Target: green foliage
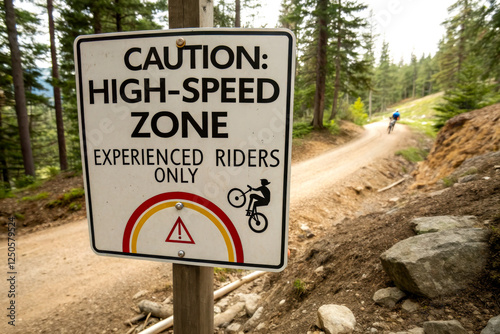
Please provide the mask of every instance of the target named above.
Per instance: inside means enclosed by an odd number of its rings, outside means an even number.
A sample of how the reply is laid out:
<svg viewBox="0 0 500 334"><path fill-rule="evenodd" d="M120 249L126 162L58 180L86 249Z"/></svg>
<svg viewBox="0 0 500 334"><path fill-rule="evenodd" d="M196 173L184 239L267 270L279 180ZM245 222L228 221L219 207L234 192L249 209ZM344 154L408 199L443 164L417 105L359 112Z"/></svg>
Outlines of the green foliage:
<svg viewBox="0 0 500 334"><path fill-rule="evenodd" d="M460 175L461 177L470 175L474 175L478 173L478 171L476 167L472 167L470 168L466 171Z"/></svg>
<svg viewBox="0 0 500 334"><path fill-rule="evenodd" d="M78 211L82 208L82 204L81 203L73 202L69 204L68 207L71 211Z"/></svg>
<svg viewBox="0 0 500 334"><path fill-rule="evenodd" d="M48 173L51 178L52 178L58 175L60 172L59 168L54 166L50 166L49 168L48 166Z"/></svg>
<svg viewBox="0 0 500 334"><path fill-rule="evenodd" d="M450 187L454 185L458 180L456 177L453 176L449 176L442 179L443 182L445 187Z"/></svg>
<svg viewBox="0 0 500 334"><path fill-rule="evenodd" d="M492 91L492 86L480 79L481 70L478 64L474 63L471 59L468 62L464 64L462 71L460 73L458 82L455 87L449 90L445 93L444 100L447 101L434 109L438 112L437 117L436 129L439 129L445 125L446 121L459 114L478 109L490 104L496 100L495 98L488 98L488 94Z"/></svg>
<svg viewBox="0 0 500 334"><path fill-rule="evenodd" d="M214 268L214 273L215 279L219 281L220 282L224 282L228 280L229 278L229 274L233 274L243 271L239 269L236 269L215 267Z"/></svg>
<svg viewBox="0 0 500 334"><path fill-rule="evenodd" d="M295 138L302 138L312 132L313 128L313 127L310 123L304 122L298 122L293 124L293 128L292 137Z"/></svg>
<svg viewBox="0 0 500 334"><path fill-rule="evenodd" d="M422 161L427 157L428 153L427 151L416 147L409 147L409 148L402 150L397 151L395 154L399 156L401 156L408 161L414 163L421 161Z"/></svg>
<svg viewBox="0 0 500 334"><path fill-rule="evenodd" d="M25 218L25 217L22 213L16 212L15 211L14 216L15 218L19 220L24 220Z"/></svg>
<svg viewBox="0 0 500 334"><path fill-rule="evenodd" d="M303 296L307 293L307 285L304 281L300 279L296 279L293 283L294 294L299 298Z"/></svg>
<svg viewBox="0 0 500 334"><path fill-rule="evenodd" d="M50 193L46 192L42 192L38 194L33 196L28 196L22 197L21 201L36 201L45 199L49 197Z"/></svg>
<svg viewBox="0 0 500 334"><path fill-rule="evenodd" d="M10 198L14 197L8 184L4 183L5 182L0 182L0 199L9 198Z"/></svg>
<svg viewBox="0 0 500 334"><path fill-rule="evenodd" d="M73 188L67 193L61 195L57 197L57 199L51 201L46 204L47 208L52 208L60 206L68 206L70 207L75 205L77 203L73 203L74 200L79 198L84 197L85 193L83 188Z"/></svg>
<svg viewBox="0 0 500 334"><path fill-rule="evenodd" d="M325 120L323 123L324 128L328 130L332 135L336 135L336 134L340 133L340 128L336 121L335 120L331 120L327 122Z"/></svg>
<svg viewBox="0 0 500 334"><path fill-rule="evenodd" d="M14 182L14 184L17 189L24 188L35 183L36 179L33 176L29 175L25 175L18 177Z"/></svg>
<svg viewBox="0 0 500 334"><path fill-rule="evenodd" d="M365 110L365 107L363 102L362 102L360 97L359 96L355 103L349 106L349 113L351 118L350 120L354 122L354 123L358 125L362 125L366 124L368 116Z"/></svg>

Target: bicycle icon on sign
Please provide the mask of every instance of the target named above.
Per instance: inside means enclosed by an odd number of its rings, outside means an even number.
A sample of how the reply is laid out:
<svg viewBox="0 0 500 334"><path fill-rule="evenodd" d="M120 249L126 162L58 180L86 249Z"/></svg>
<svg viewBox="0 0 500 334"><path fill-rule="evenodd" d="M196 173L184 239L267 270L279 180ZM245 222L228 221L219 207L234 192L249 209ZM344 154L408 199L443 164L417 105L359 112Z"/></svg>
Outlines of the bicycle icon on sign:
<svg viewBox="0 0 500 334"><path fill-rule="evenodd" d="M271 183L266 179L261 179L261 186L257 188L253 188L247 184L248 190L244 192L244 191L238 188L234 188L229 191L227 197L229 204L235 208L239 208L245 206L247 194L251 191L258 191L262 193L262 196L255 194L251 194L246 214L249 218L248 224L251 230L256 233L262 233L268 228L268 220L265 215L257 211L257 207L262 206L267 206L270 201L270 192L267 186Z"/></svg>

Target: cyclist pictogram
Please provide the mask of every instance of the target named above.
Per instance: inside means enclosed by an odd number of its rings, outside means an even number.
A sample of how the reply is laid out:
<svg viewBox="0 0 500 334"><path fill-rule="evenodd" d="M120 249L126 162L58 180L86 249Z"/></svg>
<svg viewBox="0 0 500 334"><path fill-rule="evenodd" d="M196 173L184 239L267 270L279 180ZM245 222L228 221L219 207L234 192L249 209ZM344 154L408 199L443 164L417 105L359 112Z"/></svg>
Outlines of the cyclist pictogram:
<svg viewBox="0 0 500 334"><path fill-rule="evenodd" d="M257 188L254 188L247 184L248 190L244 192L243 190L236 188L230 190L227 196L228 201L233 207L238 208L243 207L246 202L246 194L251 191L260 192L262 195L254 193L249 196L250 197L246 214L249 218L248 224L251 230L256 233L262 233L267 229L268 223L267 217L263 214L257 211L257 207L266 206L269 204L271 197L270 191L267 186L271 183L266 179L261 179L261 186Z"/></svg>

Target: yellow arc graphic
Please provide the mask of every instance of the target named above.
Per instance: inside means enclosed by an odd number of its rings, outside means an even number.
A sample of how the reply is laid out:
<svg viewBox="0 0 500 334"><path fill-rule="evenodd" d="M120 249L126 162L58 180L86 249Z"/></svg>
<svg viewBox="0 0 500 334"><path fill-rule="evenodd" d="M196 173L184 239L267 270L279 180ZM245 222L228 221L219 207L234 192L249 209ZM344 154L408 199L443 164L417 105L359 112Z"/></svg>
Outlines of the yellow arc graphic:
<svg viewBox="0 0 500 334"><path fill-rule="evenodd" d="M233 245L229 236L227 232L219 221L214 215L203 208L193 203L189 203L183 202L185 208L188 208L196 211L208 218L218 229L222 235L228 251L228 262L235 262ZM132 236L131 251L133 253L137 253L137 242L140 231L148 219L157 212L167 208L173 207L178 201L168 201L170 202L165 202L153 207L147 211L142 217L137 224Z"/></svg>

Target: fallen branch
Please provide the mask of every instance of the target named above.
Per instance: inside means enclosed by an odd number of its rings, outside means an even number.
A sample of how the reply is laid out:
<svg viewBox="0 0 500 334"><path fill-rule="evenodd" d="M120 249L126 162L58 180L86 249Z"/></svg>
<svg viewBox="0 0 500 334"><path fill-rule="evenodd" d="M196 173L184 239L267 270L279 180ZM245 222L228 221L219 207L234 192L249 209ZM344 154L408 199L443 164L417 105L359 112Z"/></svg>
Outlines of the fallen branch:
<svg viewBox="0 0 500 334"><path fill-rule="evenodd" d="M378 190L378 192L382 192L387 190L403 182L404 180L405 182L405 178L403 178L390 185L384 188Z"/></svg>
<svg viewBox="0 0 500 334"><path fill-rule="evenodd" d="M240 286L248 282L252 281L266 273L267 272L261 271L256 271L236 281L229 284L214 292L214 300L219 298L234 290ZM164 330L171 327L173 324L173 315L172 317L167 318L148 328L140 332L140 334L154 334L159 333Z"/></svg>
<svg viewBox="0 0 500 334"><path fill-rule="evenodd" d="M133 326L131 325L135 324L141 320L145 317L146 317L146 314L144 313L142 313L124 322L127 325Z"/></svg>

